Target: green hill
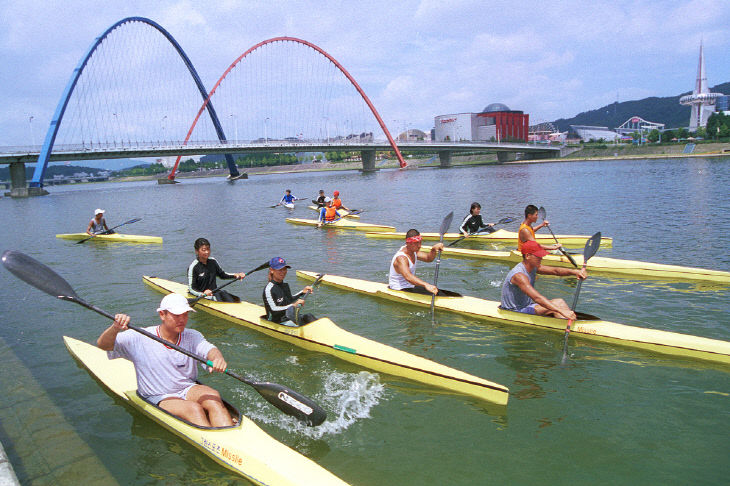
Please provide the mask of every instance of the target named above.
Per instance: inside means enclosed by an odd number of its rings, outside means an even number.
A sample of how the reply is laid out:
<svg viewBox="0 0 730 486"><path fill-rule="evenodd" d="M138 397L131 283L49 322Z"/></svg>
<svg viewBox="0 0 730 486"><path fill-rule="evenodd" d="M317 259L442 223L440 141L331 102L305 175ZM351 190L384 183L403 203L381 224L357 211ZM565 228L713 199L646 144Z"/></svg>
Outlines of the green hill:
<svg viewBox="0 0 730 486"><path fill-rule="evenodd" d="M687 92L671 97L651 97L643 99L610 104L600 108L581 113L572 118L555 120L553 123L559 131L568 131L571 125L605 126L611 129L618 127L632 116L638 116L648 121L666 124L666 128L672 128L687 127L689 120L691 107L679 105L679 98L692 92ZM713 87L709 91L730 94L730 81Z"/></svg>

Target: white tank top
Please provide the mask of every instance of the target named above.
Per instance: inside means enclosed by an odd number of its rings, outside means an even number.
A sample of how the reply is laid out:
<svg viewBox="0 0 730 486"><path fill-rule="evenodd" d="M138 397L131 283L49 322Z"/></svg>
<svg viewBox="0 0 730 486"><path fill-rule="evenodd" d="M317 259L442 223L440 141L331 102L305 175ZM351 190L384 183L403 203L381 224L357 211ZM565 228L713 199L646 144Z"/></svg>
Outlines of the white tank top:
<svg viewBox="0 0 730 486"><path fill-rule="evenodd" d="M417 259L417 254L416 257L416 261L411 262L409 256L402 250L406 247L401 247L392 259L390 266L389 279L389 288L395 290L401 290L407 288L412 288L415 286L409 282L399 273L395 270L394 265L396 259L401 256L405 256L409 263L409 269L412 274L415 274Z"/></svg>

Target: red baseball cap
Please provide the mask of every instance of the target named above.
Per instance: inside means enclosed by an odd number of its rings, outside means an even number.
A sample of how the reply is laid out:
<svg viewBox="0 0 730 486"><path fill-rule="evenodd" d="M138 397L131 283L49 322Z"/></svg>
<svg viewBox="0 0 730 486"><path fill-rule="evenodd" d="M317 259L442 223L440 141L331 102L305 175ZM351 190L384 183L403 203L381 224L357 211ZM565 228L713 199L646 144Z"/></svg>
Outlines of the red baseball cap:
<svg viewBox="0 0 730 486"><path fill-rule="evenodd" d="M536 256L541 258L549 254L540 244L535 241L531 240L523 243L521 249L523 256L525 255L532 254Z"/></svg>
<svg viewBox="0 0 730 486"><path fill-rule="evenodd" d="M338 192L337 190L333 192L334 196L339 196L340 192L339 194L339 190Z"/></svg>

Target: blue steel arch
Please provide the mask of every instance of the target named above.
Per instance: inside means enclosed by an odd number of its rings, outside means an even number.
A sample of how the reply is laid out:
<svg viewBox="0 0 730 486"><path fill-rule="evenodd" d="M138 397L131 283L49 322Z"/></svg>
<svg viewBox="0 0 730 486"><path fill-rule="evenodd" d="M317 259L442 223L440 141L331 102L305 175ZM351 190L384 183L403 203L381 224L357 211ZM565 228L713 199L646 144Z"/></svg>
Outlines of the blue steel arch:
<svg viewBox="0 0 730 486"><path fill-rule="evenodd" d="M30 187L43 187L42 182L57 133L71 95L85 66L96 49L111 32L126 23L135 22L141 22L149 25L159 31L169 41L179 54L189 71L204 101L208 98L207 91L192 63L182 48L169 32L152 20L142 17L128 17L117 22L107 29L101 36L97 37L87 52L73 72L55 112L44 141L32 179L29 184ZM207 108L218 137L222 143L226 143L226 138L214 108L209 102ZM232 154L225 154L226 160L232 179L240 175L233 160Z"/></svg>

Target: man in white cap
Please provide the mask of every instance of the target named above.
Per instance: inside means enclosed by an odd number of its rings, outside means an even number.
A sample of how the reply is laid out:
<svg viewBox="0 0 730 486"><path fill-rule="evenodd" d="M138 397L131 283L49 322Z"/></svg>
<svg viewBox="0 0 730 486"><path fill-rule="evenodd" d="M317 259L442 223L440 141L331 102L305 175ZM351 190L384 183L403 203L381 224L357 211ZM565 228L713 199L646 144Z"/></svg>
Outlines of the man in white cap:
<svg viewBox="0 0 730 486"><path fill-rule="evenodd" d="M110 234L114 231L110 231L105 220L104 216L105 210L98 208L95 211L95 216L90 222L86 230L86 234L92 235L104 233Z"/></svg>
<svg viewBox="0 0 730 486"><path fill-rule="evenodd" d="M197 426L216 427L232 425L232 420L216 389L197 383L197 361L140 333L127 331L130 318L125 314L116 314L114 323L101 334L96 345L106 351L109 359L123 357L134 363L137 378L138 394L147 401ZM160 325L147 327L145 330L165 340L212 362L212 371L225 372L227 365L222 353L196 330L186 328L189 312L194 311L182 295L172 293L163 298L157 311L162 321Z"/></svg>

